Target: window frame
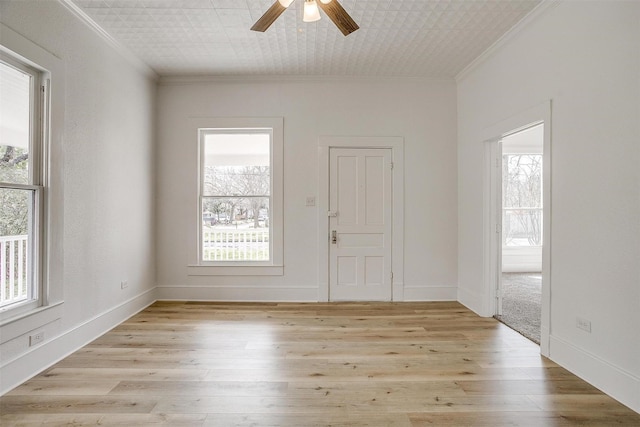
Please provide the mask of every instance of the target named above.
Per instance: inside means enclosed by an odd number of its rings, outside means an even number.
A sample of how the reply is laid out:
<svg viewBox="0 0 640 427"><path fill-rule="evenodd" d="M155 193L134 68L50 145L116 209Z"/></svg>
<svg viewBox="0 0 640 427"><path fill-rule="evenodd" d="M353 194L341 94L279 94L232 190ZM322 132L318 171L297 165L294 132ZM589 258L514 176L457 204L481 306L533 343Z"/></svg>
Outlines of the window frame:
<svg viewBox="0 0 640 427"><path fill-rule="evenodd" d="M204 202L205 198L245 198L258 197L258 195L247 195L239 196L218 194L214 195L206 195L204 189L205 182L206 144L206 139L208 135L227 135L252 134L269 135L269 164L270 168L269 179L269 196L259 196L269 199L269 214L273 209L273 200L272 196L273 188L273 178L271 171L273 164L272 148L273 148L273 128L246 128L236 129L204 128L199 130L199 203L198 210L202 215ZM204 259L204 247L202 239L203 235L203 222L201 217L199 223L199 241L198 245L199 253L199 262L201 265L224 266L265 265L272 265L273 257L273 227L269 226L269 259L261 261L256 260L222 261L210 261Z"/></svg>
<svg viewBox="0 0 640 427"><path fill-rule="evenodd" d="M37 232L40 236L39 259L37 265L40 269L40 301L35 304L27 304L0 311L1 343L17 338L35 329L52 323L62 316L64 299L64 164L65 66L63 60L0 22L0 52L18 62L32 68L41 74L45 87L41 112L42 126L38 134L41 138L40 178L43 187L39 201L42 214Z"/></svg>
<svg viewBox="0 0 640 427"><path fill-rule="evenodd" d="M190 262L188 266L188 275L195 276L240 275L248 276L255 275L284 275L283 243L283 117L267 117L265 118L212 118L190 119L191 126L197 138L197 160L196 217L190 252ZM202 256L202 210L204 167L204 137L208 134L216 131L225 132L254 132L267 129L271 134L270 143L270 210L269 215L270 227L270 261L203 261Z"/></svg>
<svg viewBox="0 0 640 427"><path fill-rule="evenodd" d="M504 224L506 212L519 210L524 211L538 211L542 218L544 206L544 191L543 184L544 158L543 153L532 151L534 150L510 150L510 151L502 153L502 164L504 164L504 158L508 156L539 156L541 164L540 185L540 194L539 207L515 207L505 206L504 201L504 188L503 190L501 208L501 224ZM505 233L502 233L502 244L503 248L540 248L543 246L544 232L543 223L541 220L540 225L540 235L541 243L538 245L507 245ZM503 187L504 185L504 177L503 179Z"/></svg>
<svg viewBox="0 0 640 427"><path fill-rule="evenodd" d="M47 133L48 121L49 81L50 76L47 71L33 66L8 50L0 50L0 60L10 67L30 76L29 105L29 176L27 184L0 182L0 188L32 192L30 214L31 229L28 234L27 253L28 260L27 267L27 280L29 284L28 296L27 300L13 303L0 307L0 319L13 316L18 316L33 311L46 303L46 290L44 284L44 241L45 237L44 226L45 217L44 206L44 196L47 176L46 153L48 142Z"/></svg>

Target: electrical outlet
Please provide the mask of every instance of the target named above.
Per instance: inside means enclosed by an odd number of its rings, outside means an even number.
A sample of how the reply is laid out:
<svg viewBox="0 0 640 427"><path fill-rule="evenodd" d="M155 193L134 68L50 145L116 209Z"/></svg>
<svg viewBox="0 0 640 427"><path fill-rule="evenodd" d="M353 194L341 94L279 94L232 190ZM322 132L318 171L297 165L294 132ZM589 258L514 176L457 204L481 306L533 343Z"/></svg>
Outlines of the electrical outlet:
<svg viewBox="0 0 640 427"><path fill-rule="evenodd" d="M126 281L122 281L120 285L121 285L121 289L123 289L128 288L129 284L128 286L128 281L124 280Z"/></svg>
<svg viewBox="0 0 640 427"><path fill-rule="evenodd" d="M591 333L591 322L588 320L578 317L576 319L576 327L589 333Z"/></svg>
<svg viewBox="0 0 640 427"><path fill-rule="evenodd" d="M307 196L306 199L306 205L307 207L311 207L315 206L316 202L316 200L315 196Z"/></svg>
<svg viewBox="0 0 640 427"><path fill-rule="evenodd" d="M29 345L30 347L41 343L44 341L44 331L41 331L29 336Z"/></svg>

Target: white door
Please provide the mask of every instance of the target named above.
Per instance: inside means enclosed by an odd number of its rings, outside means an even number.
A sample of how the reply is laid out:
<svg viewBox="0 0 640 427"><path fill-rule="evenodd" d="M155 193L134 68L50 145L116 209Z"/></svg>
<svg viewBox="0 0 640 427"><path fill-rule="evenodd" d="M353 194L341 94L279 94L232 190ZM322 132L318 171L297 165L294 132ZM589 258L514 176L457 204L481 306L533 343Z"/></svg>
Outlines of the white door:
<svg viewBox="0 0 640 427"><path fill-rule="evenodd" d="M357 149L331 148L330 153L329 192L329 240L329 300L334 301L390 301L392 297L391 249L392 213L392 162L391 149Z"/></svg>

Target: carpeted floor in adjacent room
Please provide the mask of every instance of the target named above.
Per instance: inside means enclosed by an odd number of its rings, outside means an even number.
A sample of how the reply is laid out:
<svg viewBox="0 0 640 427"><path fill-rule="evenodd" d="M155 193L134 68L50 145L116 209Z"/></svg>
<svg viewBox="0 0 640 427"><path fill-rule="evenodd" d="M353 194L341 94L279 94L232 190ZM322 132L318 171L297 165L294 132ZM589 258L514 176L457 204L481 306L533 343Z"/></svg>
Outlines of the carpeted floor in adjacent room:
<svg viewBox="0 0 640 427"><path fill-rule="evenodd" d="M542 278L540 273L503 273L502 277L503 297L503 311L502 316L496 316L496 318L505 324L538 344L540 343L541 299L541 292Z"/></svg>

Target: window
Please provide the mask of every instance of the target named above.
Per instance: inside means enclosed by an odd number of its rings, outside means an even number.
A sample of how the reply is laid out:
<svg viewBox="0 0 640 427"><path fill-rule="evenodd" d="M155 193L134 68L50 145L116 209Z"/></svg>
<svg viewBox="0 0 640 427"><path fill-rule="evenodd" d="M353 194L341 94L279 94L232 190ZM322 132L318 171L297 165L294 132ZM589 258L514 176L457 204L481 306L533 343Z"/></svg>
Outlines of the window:
<svg viewBox="0 0 640 427"><path fill-rule="evenodd" d="M503 246L542 246L542 154L503 154Z"/></svg>
<svg viewBox="0 0 640 427"><path fill-rule="evenodd" d="M198 266L232 267L282 266L282 119L220 119L216 122L224 127L198 127L199 149ZM231 269L227 268L225 274L230 273Z"/></svg>
<svg viewBox="0 0 640 427"><path fill-rule="evenodd" d="M271 192L270 153L271 130L250 130L211 130L203 131L203 155L201 209L202 218L201 249L202 261L269 261L271 252L269 247L270 237L269 213L271 209L270 196Z"/></svg>
<svg viewBox="0 0 640 427"><path fill-rule="evenodd" d="M45 82L41 72L3 52L0 56L0 312L17 308L30 309L40 305L42 298L42 279L41 262L44 178L43 163L44 108Z"/></svg>

